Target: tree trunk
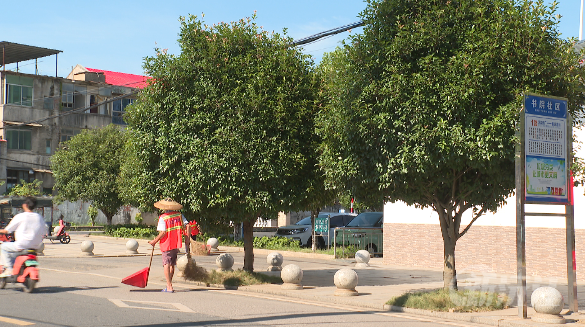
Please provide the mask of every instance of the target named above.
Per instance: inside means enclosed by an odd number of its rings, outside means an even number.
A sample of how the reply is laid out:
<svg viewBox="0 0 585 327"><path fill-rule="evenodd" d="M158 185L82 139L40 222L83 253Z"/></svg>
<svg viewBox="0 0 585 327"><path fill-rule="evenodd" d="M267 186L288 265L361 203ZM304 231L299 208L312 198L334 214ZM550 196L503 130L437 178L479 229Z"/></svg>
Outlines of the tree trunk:
<svg viewBox="0 0 585 327"><path fill-rule="evenodd" d="M448 238L444 239L444 273L443 271L444 289L447 290L457 290L457 282L455 260L455 249L456 241L452 239Z"/></svg>
<svg viewBox="0 0 585 327"><path fill-rule="evenodd" d="M107 225L112 225L112 223L113 215L107 214L105 214L107 222Z"/></svg>
<svg viewBox="0 0 585 327"><path fill-rule="evenodd" d="M250 220L243 221L243 229L244 251L244 265L243 269L249 272L253 272L254 257L253 248L253 229L254 221Z"/></svg>

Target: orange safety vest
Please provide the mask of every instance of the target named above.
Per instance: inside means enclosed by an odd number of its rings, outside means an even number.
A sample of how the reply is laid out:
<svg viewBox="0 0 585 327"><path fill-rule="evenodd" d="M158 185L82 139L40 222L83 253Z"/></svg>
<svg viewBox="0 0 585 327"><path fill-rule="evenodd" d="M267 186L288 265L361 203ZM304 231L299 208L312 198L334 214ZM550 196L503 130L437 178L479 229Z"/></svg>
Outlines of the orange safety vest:
<svg viewBox="0 0 585 327"><path fill-rule="evenodd" d="M183 247L182 246L182 234L183 225L182 216L180 212L173 211L161 215L159 219L163 218L165 222L166 234L160 239L160 249L164 252Z"/></svg>

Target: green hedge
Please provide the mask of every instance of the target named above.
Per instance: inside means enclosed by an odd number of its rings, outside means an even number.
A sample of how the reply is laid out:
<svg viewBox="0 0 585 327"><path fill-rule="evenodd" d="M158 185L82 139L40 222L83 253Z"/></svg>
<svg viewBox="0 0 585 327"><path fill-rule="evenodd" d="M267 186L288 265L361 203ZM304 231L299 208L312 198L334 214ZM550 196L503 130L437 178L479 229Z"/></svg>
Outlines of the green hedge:
<svg viewBox="0 0 585 327"><path fill-rule="evenodd" d="M120 224L116 225L108 225L104 226L104 234L114 237L127 238L152 239L158 235L158 231L156 231L156 226L150 226L130 224ZM269 237L265 236L259 238L255 236L253 243L254 248L279 250L292 249L300 249L299 241L284 237ZM221 245L228 246L234 246L243 247L244 245L242 240L235 241L229 237L213 235L209 233L202 233L197 235L197 239L202 242L206 242L209 238L214 237L218 239Z"/></svg>
<svg viewBox="0 0 585 327"><path fill-rule="evenodd" d="M149 226L129 224L120 224L116 225L108 225L104 226L104 234L114 237L127 238L152 239L158 235L158 231L156 231L156 226Z"/></svg>

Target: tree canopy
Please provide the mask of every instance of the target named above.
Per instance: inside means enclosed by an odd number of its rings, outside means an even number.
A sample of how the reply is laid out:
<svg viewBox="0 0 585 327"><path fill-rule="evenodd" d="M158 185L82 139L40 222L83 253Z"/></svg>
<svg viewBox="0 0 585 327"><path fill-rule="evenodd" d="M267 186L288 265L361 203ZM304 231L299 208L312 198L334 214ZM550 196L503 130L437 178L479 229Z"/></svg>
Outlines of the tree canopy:
<svg viewBox="0 0 585 327"><path fill-rule="evenodd" d="M101 129L86 130L67 141L62 143L60 147L51 158L51 167L55 180L55 187L58 191L57 199L73 201L81 200L86 201L91 201L93 206L100 210L106 216L108 225L112 223L112 218L124 203L120 195L119 188L120 166L125 157L125 133L113 124Z"/></svg>
<svg viewBox="0 0 585 327"><path fill-rule="evenodd" d="M573 115L580 118L583 101L583 70L579 64L579 56L572 49L573 41L561 39L556 28L559 17L555 15L555 4L547 8L542 1L492 0L389 0L383 1L371 0L362 15L365 25L363 34L354 36L348 44L325 59L320 69L331 76L326 83L327 104L320 115L319 124L324 141L321 162L332 185L352 190L358 199L401 201L419 207L430 207L438 213L445 247L445 288L456 288L455 267L455 243L470 227L461 228L461 215L470 208L475 212L473 221L486 211L495 211L514 190L515 129L523 93L531 92L568 98ZM332 128L344 132L332 133Z"/></svg>
<svg viewBox="0 0 585 327"><path fill-rule="evenodd" d="M137 102L127 110L126 118L131 135L130 145L136 155L124 169L124 175L130 177L130 183L124 193L138 204L149 205L164 196L169 196L183 204L185 212L200 219L212 219L244 223L244 240L247 245L244 269L253 270L252 227L258 217L276 217L277 212L298 208L310 202L316 190L324 188L316 166L317 162L313 117L316 111L316 94L318 86L309 57L289 46L292 41L289 37L265 31L255 23L255 16L235 22L207 25L195 16L182 17L179 42L181 47L180 55L171 55L158 48L156 56L145 58L144 68L153 79L141 94Z"/></svg>

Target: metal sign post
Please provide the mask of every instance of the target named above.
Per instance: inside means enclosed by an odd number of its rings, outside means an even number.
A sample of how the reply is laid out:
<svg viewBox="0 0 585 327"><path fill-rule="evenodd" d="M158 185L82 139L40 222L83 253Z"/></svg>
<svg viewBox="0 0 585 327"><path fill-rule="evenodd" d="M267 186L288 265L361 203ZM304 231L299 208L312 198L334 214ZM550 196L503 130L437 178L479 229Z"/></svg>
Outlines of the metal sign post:
<svg viewBox="0 0 585 327"><path fill-rule="evenodd" d="M527 318L527 306L526 283L526 264L525 241L525 223L524 206L525 200L523 191L525 187L524 159L525 155L524 140L524 121L525 115L523 110L520 115L519 128L516 133L520 141L516 147L515 171L516 185L516 237L517 259L517 280L518 286L517 290L518 306L518 315L523 318Z"/></svg>
<svg viewBox="0 0 585 327"><path fill-rule="evenodd" d="M314 234L319 233L328 235L327 242L328 243L330 243L329 237L330 223L330 215L328 215L324 217L319 217L315 218L315 223Z"/></svg>
<svg viewBox="0 0 585 327"><path fill-rule="evenodd" d="M554 97L529 94L524 96L524 101L517 133L520 141L516 149L516 177L517 263L518 285L518 300L519 316L527 319L526 270L525 235L525 216L531 216L566 217L568 283L569 287L569 307L574 313L578 311L574 246L574 225L572 195L572 182L570 172L572 145L572 121L567 109L567 99ZM556 213L525 212L525 204L565 205L565 214Z"/></svg>

